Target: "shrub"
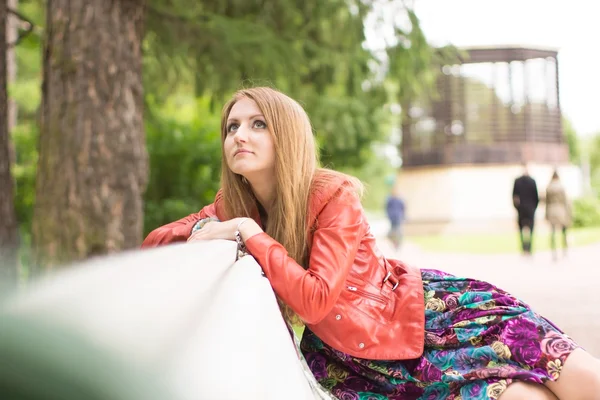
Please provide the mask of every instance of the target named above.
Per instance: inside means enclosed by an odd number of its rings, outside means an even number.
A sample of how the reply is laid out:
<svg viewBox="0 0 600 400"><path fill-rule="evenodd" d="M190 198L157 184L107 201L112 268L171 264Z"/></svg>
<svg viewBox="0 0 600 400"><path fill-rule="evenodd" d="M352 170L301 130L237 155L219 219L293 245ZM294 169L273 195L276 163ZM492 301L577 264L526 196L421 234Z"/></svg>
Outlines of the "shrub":
<svg viewBox="0 0 600 400"><path fill-rule="evenodd" d="M574 200L573 205L573 227L581 227L600 226L600 199L593 196L587 196L585 197Z"/></svg>
<svg viewBox="0 0 600 400"><path fill-rule="evenodd" d="M212 202L219 187L221 159L220 146L220 116L209 111L209 103L204 99L176 99L160 106L151 105L146 121L147 146L150 162L149 184L145 196L144 233L148 233L157 227L173 221L200 210L203 206Z"/></svg>

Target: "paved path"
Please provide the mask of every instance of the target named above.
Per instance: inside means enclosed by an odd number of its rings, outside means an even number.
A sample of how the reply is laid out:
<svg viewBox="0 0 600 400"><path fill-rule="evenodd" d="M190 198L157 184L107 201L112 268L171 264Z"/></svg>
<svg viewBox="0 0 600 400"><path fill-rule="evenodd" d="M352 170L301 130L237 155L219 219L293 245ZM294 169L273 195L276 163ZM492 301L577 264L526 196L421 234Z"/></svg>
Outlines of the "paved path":
<svg viewBox="0 0 600 400"><path fill-rule="evenodd" d="M395 252L383 237L387 228L385 221L374 220L372 224L373 231L379 238L381 248L387 256L397 258L422 268L433 268L459 275L488 281L506 290L524 300L540 313L556 324L596 357L600 357L600 244L583 247L573 248L567 257L554 262L549 252L536 253L531 257L525 257L518 254L480 255L424 252L408 241L399 252Z"/></svg>

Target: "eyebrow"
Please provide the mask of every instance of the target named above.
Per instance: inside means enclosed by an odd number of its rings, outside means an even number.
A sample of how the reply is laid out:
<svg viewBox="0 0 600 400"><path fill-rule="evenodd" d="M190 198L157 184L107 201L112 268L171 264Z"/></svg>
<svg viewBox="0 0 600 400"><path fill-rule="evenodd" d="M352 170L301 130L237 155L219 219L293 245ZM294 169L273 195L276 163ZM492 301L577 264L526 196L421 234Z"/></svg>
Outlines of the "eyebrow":
<svg viewBox="0 0 600 400"><path fill-rule="evenodd" d="M264 118L264 115L262 114L256 114L251 116L247 118L250 119L254 119L258 117L260 117ZM236 118L228 118L227 122L232 121L237 121L240 119Z"/></svg>

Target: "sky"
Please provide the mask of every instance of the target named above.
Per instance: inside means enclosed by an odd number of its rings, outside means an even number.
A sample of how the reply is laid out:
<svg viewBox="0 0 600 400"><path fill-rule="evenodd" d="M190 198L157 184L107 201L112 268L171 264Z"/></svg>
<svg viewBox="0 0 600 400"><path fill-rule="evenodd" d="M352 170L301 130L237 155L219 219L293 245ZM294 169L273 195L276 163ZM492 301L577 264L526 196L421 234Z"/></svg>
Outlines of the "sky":
<svg viewBox="0 0 600 400"><path fill-rule="evenodd" d="M414 0L414 8L429 41L436 46L451 43L457 46L514 45L529 45L555 48L559 50L559 63L560 97L563 114L570 119L577 133L584 136L600 132L600 25L598 19L600 4L597 0L507 0Z"/></svg>

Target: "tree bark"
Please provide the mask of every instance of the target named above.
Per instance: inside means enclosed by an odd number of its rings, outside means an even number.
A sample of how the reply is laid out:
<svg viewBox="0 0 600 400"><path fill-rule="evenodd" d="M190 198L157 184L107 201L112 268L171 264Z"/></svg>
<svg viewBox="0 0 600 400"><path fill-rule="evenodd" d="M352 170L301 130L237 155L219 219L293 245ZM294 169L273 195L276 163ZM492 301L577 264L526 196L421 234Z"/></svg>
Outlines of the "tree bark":
<svg viewBox="0 0 600 400"><path fill-rule="evenodd" d="M18 277L17 260L18 238L18 227L14 204L14 182L11 174L10 151L10 145L7 116L8 112L7 75L6 55L7 47L6 29L7 19L7 0L0 0L0 289L9 288L17 283Z"/></svg>
<svg viewBox="0 0 600 400"><path fill-rule="evenodd" d="M142 53L144 0L47 0L47 13L40 139L33 227L34 261L37 267L50 268L96 255L111 253L138 246L142 240L143 216L143 193L147 183L148 165L143 124Z"/></svg>
<svg viewBox="0 0 600 400"><path fill-rule="evenodd" d="M17 74L16 47L14 46L7 49L6 53L7 63L7 80L9 85L13 83L16 80ZM6 39L8 43L15 43L18 37L18 26L20 21L17 16L10 14L9 13L6 25ZM7 118L8 122L8 131L12 132L14 127L17 123L18 115L18 109L16 100L8 98L8 114ZM7 0L8 8L14 10L18 10L18 0ZM11 146L11 162L14 163L15 159L14 148Z"/></svg>

